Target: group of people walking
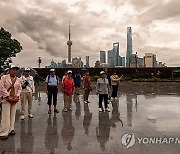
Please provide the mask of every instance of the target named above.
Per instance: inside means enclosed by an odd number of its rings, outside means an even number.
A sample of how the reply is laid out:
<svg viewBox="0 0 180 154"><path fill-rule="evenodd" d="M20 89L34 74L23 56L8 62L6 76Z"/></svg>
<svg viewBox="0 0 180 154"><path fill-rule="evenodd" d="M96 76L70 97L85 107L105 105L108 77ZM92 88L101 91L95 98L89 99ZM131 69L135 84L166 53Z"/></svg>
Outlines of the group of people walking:
<svg viewBox="0 0 180 154"><path fill-rule="evenodd" d="M30 68L25 68L23 73L20 78L17 77L17 73L19 68L15 66L11 66L10 68L6 70L1 76L0 85L0 101L2 104L2 115L0 129L0 139L4 140L8 138L8 136L16 134L14 127L17 102L21 100L21 106L20 119L23 120L25 119L25 110L26 102L28 102L28 117L33 118L32 110L32 106L33 98L35 91L34 80L30 73ZM61 88L63 93L64 99L64 107L63 112L72 111L72 94L80 95L80 91L81 83L84 90L84 103L90 103L89 99L89 95L92 90L91 78L87 70L82 78L79 72L76 73L75 78L72 77L73 72L69 69L65 74L62 79L62 86ZM109 75L106 70L100 72L100 77L97 81L96 88L96 93L99 97L99 112L101 112L105 109L105 111L110 112L109 103L110 91L112 85L112 90L111 99L113 100L117 98L118 84L122 77L119 78L114 71L113 75ZM56 69L50 69L50 74L45 78L46 88L46 92L48 99L47 103L49 107L48 114L52 114L52 107L55 113L59 113L59 111L57 108L57 100L58 92L60 81L59 77L56 74ZM102 103L104 99L104 109Z"/></svg>

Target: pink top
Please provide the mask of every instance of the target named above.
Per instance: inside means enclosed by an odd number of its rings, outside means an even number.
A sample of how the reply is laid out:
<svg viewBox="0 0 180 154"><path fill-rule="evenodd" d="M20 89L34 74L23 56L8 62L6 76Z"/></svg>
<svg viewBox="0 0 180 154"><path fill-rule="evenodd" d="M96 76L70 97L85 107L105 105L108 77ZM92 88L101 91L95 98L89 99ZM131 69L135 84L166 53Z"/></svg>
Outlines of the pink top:
<svg viewBox="0 0 180 154"><path fill-rule="evenodd" d="M2 103L6 103L7 101L6 97L10 96L10 90L9 92L7 91L8 89L12 84L12 83L9 73L8 75L4 75L1 77L0 84L0 98L2 99L1 101ZM15 96L18 96L19 97L21 93L22 88L21 85L21 79L19 78L17 78L15 84L14 83L15 92Z"/></svg>

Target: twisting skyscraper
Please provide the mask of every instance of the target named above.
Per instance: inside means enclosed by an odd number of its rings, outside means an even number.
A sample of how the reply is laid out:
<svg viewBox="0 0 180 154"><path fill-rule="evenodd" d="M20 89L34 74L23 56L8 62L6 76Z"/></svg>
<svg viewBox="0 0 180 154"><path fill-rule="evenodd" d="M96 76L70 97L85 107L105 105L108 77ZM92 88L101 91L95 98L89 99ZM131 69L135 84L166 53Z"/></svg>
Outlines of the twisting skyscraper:
<svg viewBox="0 0 180 154"><path fill-rule="evenodd" d="M126 67L130 67L130 62L131 64L130 58L132 54L132 32L131 27L127 27L127 47L126 60Z"/></svg>

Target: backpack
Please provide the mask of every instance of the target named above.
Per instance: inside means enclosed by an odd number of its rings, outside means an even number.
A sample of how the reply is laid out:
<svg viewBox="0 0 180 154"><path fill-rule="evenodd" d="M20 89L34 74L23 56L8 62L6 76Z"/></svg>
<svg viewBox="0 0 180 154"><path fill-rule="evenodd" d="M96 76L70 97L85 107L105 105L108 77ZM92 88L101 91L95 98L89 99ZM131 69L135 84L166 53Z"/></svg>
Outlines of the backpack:
<svg viewBox="0 0 180 154"><path fill-rule="evenodd" d="M59 81L58 83L59 79L59 78L56 74L55 77L56 75L57 85L58 85ZM48 82L49 84L50 75L48 75Z"/></svg>
<svg viewBox="0 0 180 154"><path fill-rule="evenodd" d="M79 73L75 75L75 82L77 83L81 82L81 75Z"/></svg>

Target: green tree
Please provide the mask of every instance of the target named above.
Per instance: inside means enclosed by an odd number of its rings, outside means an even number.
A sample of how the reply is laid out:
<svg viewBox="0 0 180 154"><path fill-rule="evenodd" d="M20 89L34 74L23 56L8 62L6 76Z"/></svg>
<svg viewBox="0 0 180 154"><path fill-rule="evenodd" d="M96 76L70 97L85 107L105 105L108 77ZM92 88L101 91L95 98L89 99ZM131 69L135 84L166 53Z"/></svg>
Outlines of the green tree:
<svg viewBox="0 0 180 154"><path fill-rule="evenodd" d="M15 39L12 39L11 36L12 36L11 33L10 33L3 28L1 26L0 33L0 66L4 65L5 61L12 57L16 57L16 54L20 52L21 52L22 48L22 47L19 42Z"/></svg>

